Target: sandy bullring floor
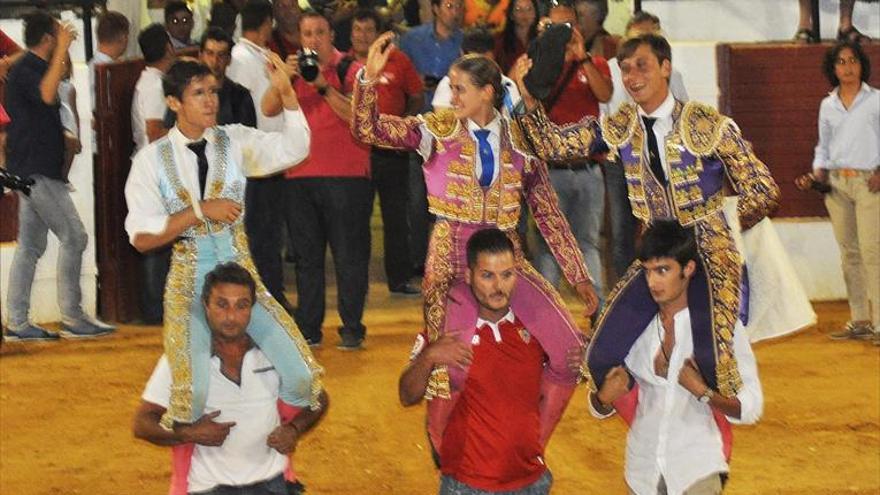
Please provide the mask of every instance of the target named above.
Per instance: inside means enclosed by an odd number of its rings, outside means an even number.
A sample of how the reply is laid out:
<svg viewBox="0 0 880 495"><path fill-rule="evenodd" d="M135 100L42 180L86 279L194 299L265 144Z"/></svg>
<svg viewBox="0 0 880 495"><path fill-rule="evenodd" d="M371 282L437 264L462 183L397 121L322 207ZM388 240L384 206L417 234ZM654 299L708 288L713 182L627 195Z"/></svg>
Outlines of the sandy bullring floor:
<svg viewBox="0 0 880 495"><path fill-rule="evenodd" d="M169 451L132 439L130 424L141 390L162 350L158 327L123 326L116 335L99 341L21 345L7 342L0 352L0 492L4 495L91 494L158 494L167 493ZM789 337L755 346L766 398L764 418L757 426L736 428L729 494L880 494L880 348L859 342L831 342L826 335L847 320L845 303L818 303L819 325ZM373 285L365 323L369 326L368 350L347 354L335 349L335 316L328 317L324 348L315 353L327 370L326 385L333 403L324 422L300 444L294 463L311 494L436 494L436 476L426 448L422 407L403 409L396 400L396 381L420 322L420 299L392 299L380 284ZM549 446L547 458L556 479L553 494L625 494L622 471L625 428L619 418L600 422L587 415L583 387L577 394Z"/></svg>

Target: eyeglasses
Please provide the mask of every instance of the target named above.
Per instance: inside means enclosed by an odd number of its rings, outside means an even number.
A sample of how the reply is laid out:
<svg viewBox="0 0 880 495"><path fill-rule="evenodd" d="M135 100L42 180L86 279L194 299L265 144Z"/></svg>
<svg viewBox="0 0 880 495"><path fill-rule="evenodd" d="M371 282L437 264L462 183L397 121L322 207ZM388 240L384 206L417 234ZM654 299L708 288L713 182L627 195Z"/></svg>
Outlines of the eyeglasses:
<svg viewBox="0 0 880 495"><path fill-rule="evenodd" d="M860 61L858 58L854 57L851 57L847 58L838 58L836 59L835 64L839 66L852 65L860 65Z"/></svg>

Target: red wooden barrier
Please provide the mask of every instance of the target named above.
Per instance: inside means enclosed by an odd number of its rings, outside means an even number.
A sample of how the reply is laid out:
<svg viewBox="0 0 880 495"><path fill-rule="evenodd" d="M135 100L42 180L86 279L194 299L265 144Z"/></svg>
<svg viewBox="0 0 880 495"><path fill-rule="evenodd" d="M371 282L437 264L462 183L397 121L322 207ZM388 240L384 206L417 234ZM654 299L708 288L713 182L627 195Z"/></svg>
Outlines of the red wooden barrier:
<svg viewBox="0 0 880 495"><path fill-rule="evenodd" d="M827 216L821 197L815 193L798 191L793 184L794 177L811 170L813 151L817 141L819 103L832 90L822 71L822 61L830 44L800 45L788 43L718 44L716 49L719 90L719 109L734 119L741 127L745 137L753 143L756 153L770 168L782 191L781 205L775 216L782 217ZM864 47L874 67L870 85L880 87L880 44L869 44Z"/></svg>

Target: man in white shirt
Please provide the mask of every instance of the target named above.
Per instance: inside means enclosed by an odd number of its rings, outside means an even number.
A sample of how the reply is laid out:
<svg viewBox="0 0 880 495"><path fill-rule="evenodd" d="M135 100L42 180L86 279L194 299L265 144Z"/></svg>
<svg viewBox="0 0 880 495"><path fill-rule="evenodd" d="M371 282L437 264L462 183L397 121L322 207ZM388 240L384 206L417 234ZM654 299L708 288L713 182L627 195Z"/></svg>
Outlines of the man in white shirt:
<svg viewBox="0 0 880 495"><path fill-rule="evenodd" d="M97 49L92 59L89 63L89 75L93 110L99 106L96 100L96 79L95 66L111 63L120 59L126 51L128 45L130 24L128 19L121 13L114 11L106 11L99 16L96 30L97 40Z"/></svg>
<svg viewBox="0 0 880 495"><path fill-rule="evenodd" d="M166 135L168 131L163 122L166 111L165 95L162 86L162 78L175 60L174 50L169 36L163 26L157 23L146 27L138 36L138 42L144 57L146 64L136 84L132 102L131 118L135 153L151 143ZM162 324L164 315L162 299L170 261L170 249L165 248L143 255L143 290L141 294L141 311L143 323L150 325Z"/></svg>
<svg viewBox="0 0 880 495"><path fill-rule="evenodd" d="M279 227L284 221L283 213L286 182L281 174L255 179L248 179L245 200L246 207L250 214L244 219L253 258L260 276L273 296L290 314L294 308L284 295L283 272L281 249L283 245L282 231ZM276 132L281 130L283 119L280 114L271 117L264 114L260 105L263 97L270 87L270 81L265 69L270 51L267 46L272 36L273 12L272 5L265 1L250 1L241 9L242 36L232 49L231 62L225 73L228 78L249 90L255 105L258 129L267 132Z"/></svg>
<svg viewBox="0 0 880 495"><path fill-rule="evenodd" d="M617 412L631 425L627 440L625 475L630 494L689 495L720 494L729 469L728 463L731 445L730 423L753 424L759 419L763 408L763 397L755 359L741 324L737 323L733 338L734 353L743 384L735 396L726 397L711 388L693 357L712 345L712 335L702 335L691 325L692 313L688 305L689 286L695 273L703 268L697 257L696 242L692 231L673 221L655 221L645 232L639 255L647 282L647 292L659 308L658 313L631 346L623 362L611 368L602 380L595 380L599 391L590 393L590 411L601 419ZM599 357L590 352L588 360Z"/></svg>
<svg viewBox="0 0 880 495"><path fill-rule="evenodd" d="M211 335L212 351L209 388L204 415L196 422L186 425L177 425L170 431L160 426L160 419L170 404L172 380L168 358L163 355L148 382L135 418L133 431L136 437L161 446L174 446L180 450L187 444L195 444L187 455L175 455L173 479L180 480L179 485L172 484L172 493L179 493L181 488L192 494L222 494L231 489L246 490L250 495L289 493L283 473L288 464L288 455L293 452L300 437L315 425L326 409L328 399L325 391L320 394L321 409L306 408L292 418L282 418L279 402L280 377L272 364L246 333L256 298L256 283L247 270L235 263L224 263L207 274L202 292L202 301Z"/></svg>

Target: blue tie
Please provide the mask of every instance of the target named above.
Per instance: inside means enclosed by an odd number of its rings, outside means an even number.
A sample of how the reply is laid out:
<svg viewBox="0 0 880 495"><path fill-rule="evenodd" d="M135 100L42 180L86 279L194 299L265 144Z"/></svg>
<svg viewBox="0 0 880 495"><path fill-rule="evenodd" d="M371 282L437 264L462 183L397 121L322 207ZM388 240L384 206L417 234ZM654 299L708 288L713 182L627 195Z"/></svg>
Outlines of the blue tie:
<svg viewBox="0 0 880 495"><path fill-rule="evenodd" d="M479 143L479 152L481 164L481 174L479 180L481 187L487 187L491 185L494 171L494 154L488 141L489 129L480 129L473 131Z"/></svg>

